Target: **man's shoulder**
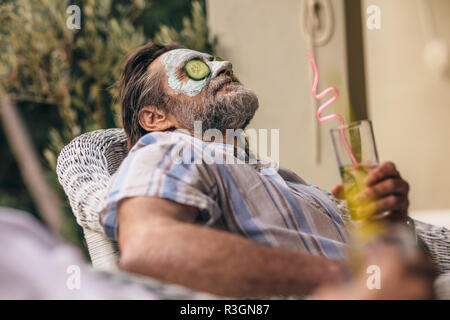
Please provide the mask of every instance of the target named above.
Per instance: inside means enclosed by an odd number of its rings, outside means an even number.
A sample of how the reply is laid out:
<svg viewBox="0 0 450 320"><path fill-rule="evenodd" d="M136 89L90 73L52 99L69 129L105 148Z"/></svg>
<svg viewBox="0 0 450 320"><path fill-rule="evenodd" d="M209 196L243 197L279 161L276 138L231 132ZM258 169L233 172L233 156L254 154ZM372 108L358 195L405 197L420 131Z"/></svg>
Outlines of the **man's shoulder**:
<svg viewBox="0 0 450 320"><path fill-rule="evenodd" d="M287 168L280 166L278 169L278 174L286 181L304 184L308 184L304 180L293 171Z"/></svg>
<svg viewBox="0 0 450 320"><path fill-rule="evenodd" d="M174 145L182 143L187 144L192 144L196 142L195 139L188 134L178 130L174 131L160 131L150 132L141 137L138 141L129 152L134 152L141 149L149 146L166 145Z"/></svg>
<svg viewBox="0 0 450 320"><path fill-rule="evenodd" d="M180 130L174 131L166 131L150 132L140 138L130 151L121 166L121 169L126 168L130 171L130 167L139 168L143 170L147 170L152 167L172 167L178 164L185 163L186 157L190 159L192 154L201 153L203 145L201 140L195 138Z"/></svg>

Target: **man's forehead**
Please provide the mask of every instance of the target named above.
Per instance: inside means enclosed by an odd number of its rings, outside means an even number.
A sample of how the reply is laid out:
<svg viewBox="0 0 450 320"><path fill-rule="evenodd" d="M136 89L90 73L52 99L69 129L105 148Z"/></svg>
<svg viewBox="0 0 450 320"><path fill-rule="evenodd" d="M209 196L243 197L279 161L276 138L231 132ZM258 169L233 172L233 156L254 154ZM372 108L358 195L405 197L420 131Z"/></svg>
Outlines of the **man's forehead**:
<svg viewBox="0 0 450 320"><path fill-rule="evenodd" d="M189 49L181 48L183 49L177 49L169 51L163 54L161 57L162 62L166 64L175 64L197 57L202 57L206 59L208 59L212 58L212 55Z"/></svg>

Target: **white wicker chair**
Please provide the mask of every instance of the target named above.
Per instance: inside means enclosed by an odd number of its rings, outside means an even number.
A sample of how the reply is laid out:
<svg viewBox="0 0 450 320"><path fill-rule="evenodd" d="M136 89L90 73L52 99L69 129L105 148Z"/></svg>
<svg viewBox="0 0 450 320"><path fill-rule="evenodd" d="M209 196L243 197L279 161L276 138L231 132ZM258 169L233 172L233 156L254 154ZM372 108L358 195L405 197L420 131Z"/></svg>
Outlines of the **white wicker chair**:
<svg viewBox="0 0 450 320"><path fill-rule="evenodd" d="M127 153L125 135L123 129L107 129L86 133L76 138L63 149L58 157L57 172L60 183L69 199L72 210L83 229L89 252L94 267L109 270L116 270L118 266L118 259L119 253L117 244L106 237L99 222L97 209L103 196L110 177L117 169ZM429 248L433 259L439 267L442 273L450 273L450 231L443 228L416 221L416 232Z"/></svg>
<svg viewBox="0 0 450 320"><path fill-rule="evenodd" d="M85 238L93 266L100 269L113 271L118 269L119 256L117 243L106 237L99 222L97 209L102 199L111 176L117 169L127 153L125 132L121 129L109 129L90 132L79 136L63 148L58 158L56 169L59 181L69 199L70 205L79 225L83 228Z"/></svg>

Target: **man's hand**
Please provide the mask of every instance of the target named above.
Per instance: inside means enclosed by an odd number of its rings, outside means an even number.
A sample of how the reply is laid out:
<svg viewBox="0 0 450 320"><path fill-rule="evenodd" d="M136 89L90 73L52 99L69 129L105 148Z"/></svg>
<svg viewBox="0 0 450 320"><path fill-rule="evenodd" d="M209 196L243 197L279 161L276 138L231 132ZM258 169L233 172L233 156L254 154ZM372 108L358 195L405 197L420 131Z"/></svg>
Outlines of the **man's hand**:
<svg viewBox="0 0 450 320"><path fill-rule="evenodd" d="M323 286L316 291L313 297L317 299L323 299L356 300L360 299L373 300L380 300L433 299L433 284L435 277L435 271L433 266L423 254L418 254L411 259L405 259L402 248L393 244L381 244L374 247L366 248L366 251L360 253L361 264L358 270L349 282L338 285L327 285ZM377 266L379 271L379 287L370 289L367 284L371 275L367 271L369 266Z"/></svg>
<svg viewBox="0 0 450 320"><path fill-rule="evenodd" d="M392 221L403 221L407 218L409 203L408 197L409 189L409 185L406 181L402 179L394 164L391 162L386 162L371 170L364 181L367 187L358 194L355 199L357 201L363 203L370 201L374 201L375 210L374 215L385 212L389 212L387 218ZM343 199L344 193L344 188L341 184L333 188L332 192L335 197L339 199Z"/></svg>

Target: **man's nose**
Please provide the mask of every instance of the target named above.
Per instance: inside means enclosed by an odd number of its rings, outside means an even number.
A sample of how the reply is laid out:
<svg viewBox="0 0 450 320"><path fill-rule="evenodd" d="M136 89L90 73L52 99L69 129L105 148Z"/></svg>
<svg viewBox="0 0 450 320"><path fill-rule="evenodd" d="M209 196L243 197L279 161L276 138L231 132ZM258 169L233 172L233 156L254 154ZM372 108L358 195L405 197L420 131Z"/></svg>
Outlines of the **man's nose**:
<svg viewBox="0 0 450 320"><path fill-rule="evenodd" d="M232 72L232 63L228 61L223 61L217 62L219 61L216 61L212 62L214 65L212 78L214 78L223 74L228 74L229 76Z"/></svg>

